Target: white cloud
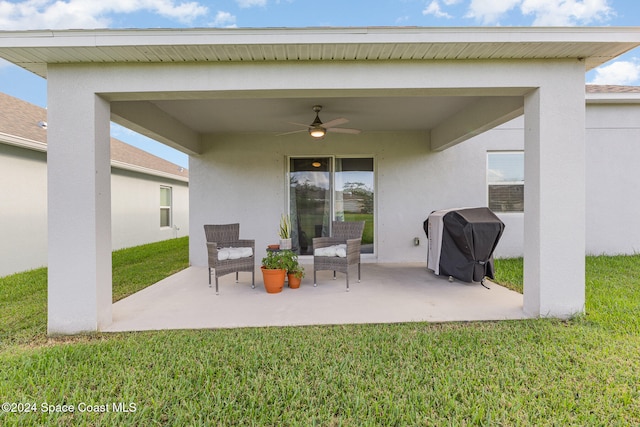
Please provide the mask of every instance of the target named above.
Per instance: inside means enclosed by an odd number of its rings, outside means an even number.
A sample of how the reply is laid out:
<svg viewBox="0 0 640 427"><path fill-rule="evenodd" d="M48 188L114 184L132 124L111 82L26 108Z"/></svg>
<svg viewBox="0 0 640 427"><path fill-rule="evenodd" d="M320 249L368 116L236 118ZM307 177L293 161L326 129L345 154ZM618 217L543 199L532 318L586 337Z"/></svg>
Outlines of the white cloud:
<svg viewBox="0 0 640 427"><path fill-rule="evenodd" d="M636 60L630 61L618 61L596 68L594 77L590 84L607 85L636 85L640 84L640 60Z"/></svg>
<svg viewBox="0 0 640 427"><path fill-rule="evenodd" d="M466 17L474 18L485 25L489 25L498 23L501 17L502 17L520 4L522 0L471 0Z"/></svg>
<svg viewBox="0 0 640 427"><path fill-rule="evenodd" d="M111 14L141 12L148 12L179 21L183 23L190 23L194 19L207 13L208 9L204 6L196 2L178 2L174 0L29 0L14 2L0 0L0 29L4 30L85 28L104 28L109 27Z"/></svg>
<svg viewBox="0 0 640 427"><path fill-rule="evenodd" d="M592 23L605 21L615 13L609 5L609 0L471 0L466 16L477 20L486 25L498 24L508 13L517 8L524 15L530 15L534 18L532 25L537 26L563 26L584 25Z"/></svg>
<svg viewBox="0 0 640 427"><path fill-rule="evenodd" d="M264 7L267 4L267 0L236 0L236 2L240 8L248 8L258 6Z"/></svg>
<svg viewBox="0 0 640 427"><path fill-rule="evenodd" d="M521 10L524 15L535 15L533 26L562 26L583 25L605 20L614 13L608 4L608 0L523 0Z"/></svg>
<svg viewBox="0 0 640 427"><path fill-rule="evenodd" d="M423 15L432 15L437 18L452 18L452 16L445 12L443 12L438 1L439 0L432 0L431 2L422 12Z"/></svg>
<svg viewBox="0 0 640 427"><path fill-rule="evenodd" d="M236 28L236 17L228 12L218 11L214 20L212 26L217 27Z"/></svg>

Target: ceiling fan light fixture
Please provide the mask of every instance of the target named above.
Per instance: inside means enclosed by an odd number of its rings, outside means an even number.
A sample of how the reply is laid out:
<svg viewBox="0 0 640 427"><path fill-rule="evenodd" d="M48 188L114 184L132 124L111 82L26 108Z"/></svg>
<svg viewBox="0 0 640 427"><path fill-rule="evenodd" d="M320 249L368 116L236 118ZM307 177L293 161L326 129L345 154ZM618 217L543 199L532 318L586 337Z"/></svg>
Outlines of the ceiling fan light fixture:
<svg viewBox="0 0 640 427"><path fill-rule="evenodd" d="M309 133L313 138L320 139L324 137L326 133L326 130L321 126L314 126L309 128Z"/></svg>
<svg viewBox="0 0 640 427"><path fill-rule="evenodd" d="M358 134L362 131L358 129L353 129L338 127L339 126L349 122L349 120L342 118L337 118L324 123L319 119L319 113L322 109L322 105L314 105L313 110L316 114L314 121L311 124L307 125L299 123L290 122L291 124L304 127L312 138L319 140L324 138L327 132L332 132L348 134ZM297 130L278 134L277 136L293 134L293 133L304 132L304 130Z"/></svg>

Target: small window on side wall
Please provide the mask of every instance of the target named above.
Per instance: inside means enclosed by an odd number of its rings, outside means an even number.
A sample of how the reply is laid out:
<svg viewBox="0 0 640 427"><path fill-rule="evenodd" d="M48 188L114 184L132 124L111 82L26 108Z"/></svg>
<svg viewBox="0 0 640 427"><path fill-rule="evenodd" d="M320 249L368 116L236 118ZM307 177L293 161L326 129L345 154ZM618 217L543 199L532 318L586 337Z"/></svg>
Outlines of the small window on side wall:
<svg viewBox="0 0 640 427"><path fill-rule="evenodd" d="M170 187L160 186L160 227L171 227L172 205L172 188Z"/></svg>
<svg viewBox="0 0 640 427"><path fill-rule="evenodd" d="M524 212L524 152L520 151L512 151L508 152L488 152L487 158L488 207L495 212Z"/></svg>

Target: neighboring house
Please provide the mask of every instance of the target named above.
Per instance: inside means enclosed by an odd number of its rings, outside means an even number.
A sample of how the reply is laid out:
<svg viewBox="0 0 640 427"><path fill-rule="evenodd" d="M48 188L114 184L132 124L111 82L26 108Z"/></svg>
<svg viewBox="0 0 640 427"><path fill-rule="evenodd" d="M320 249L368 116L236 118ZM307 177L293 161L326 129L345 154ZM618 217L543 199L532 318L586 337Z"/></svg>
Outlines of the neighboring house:
<svg viewBox="0 0 640 427"><path fill-rule="evenodd" d="M44 109L0 92L0 276L47 265L47 114ZM116 249L188 235L188 172L178 166L115 139L111 139L111 184L112 248ZM77 219L70 217L68 221L72 223Z"/></svg>
<svg viewBox="0 0 640 427"><path fill-rule="evenodd" d="M190 263L203 268L207 263L203 224L240 222L242 237L256 239L257 260L276 239L281 214L291 213L301 246L315 235L330 232L330 219L365 217L372 225L371 252L362 257L368 262L426 262L422 223L431 210L453 207L486 205L491 191L492 205L524 210L523 214L504 214L511 236L506 236L504 249L520 247L525 260L523 310L527 315L565 318L585 311L585 260L591 223L606 226L589 211L593 190L612 181L594 183L588 175L600 150L606 150L606 121L586 119L584 73L640 46L640 31L634 27L544 28L540 27L424 28L340 28L96 30L0 32L0 56L48 80L49 289L48 326L50 334L98 330L112 322L110 231L111 182L107 175L110 120L185 152L190 156L189 201ZM364 130L361 134L329 132L325 139L313 139L304 124L313 122L315 105L323 105L319 118L336 126ZM490 151L525 150L507 160L487 156ZM351 204L344 190L362 200ZM607 103L588 109L609 111ZM524 170L524 177L512 165L519 162Z"/></svg>

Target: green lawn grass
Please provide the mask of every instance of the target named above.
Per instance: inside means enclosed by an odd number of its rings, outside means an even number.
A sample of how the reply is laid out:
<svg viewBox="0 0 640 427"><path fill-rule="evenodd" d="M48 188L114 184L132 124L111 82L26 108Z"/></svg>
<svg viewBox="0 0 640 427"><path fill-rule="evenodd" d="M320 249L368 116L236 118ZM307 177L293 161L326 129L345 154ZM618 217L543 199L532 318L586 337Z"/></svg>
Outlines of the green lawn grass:
<svg viewBox="0 0 640 427"><path fill-rule="evenodd" d="M0 278L0 351L9 344L39 343L46 341L47 283L47 268L42 268L30 271ZM114 251L112 257L112 265L113 301L117 301L189 266L188 255L188 238L185 237Z"/></svg>
<svg viewBox="0 0 640 427"><path fill-rule="evenodd" d="M104 334L46 340L40 327L29 342L10 339L0 350L0 402L36 403L36 413L0 413L0 425L94 425L367 426L498 425L511 426L568 425L581 426L638 425L640 421L640 312L640 256L587 258L587 313L567 321L544 319L517 321L427 324L353 325ZM0 278L1 308L18 313L24 309L33 313L21 320L2 315L2 335L6 338L38 321L35 308L13 305L37 305L30 299L7 299L6 286L32 288L10 293L20 295L42 292L45 276L27 272L24 279ZM496 264L497 274L517 286L522 282L522 260L499 260ZM46 405L75 405L75 413L42 412ZM80 405L107 405L109 413L80 412ZM175 248L175 257L183 257L187 247ZM135 408L135 412L113 412L118 408ZM122 268L129 265L123 250ZM168 252L158 268L167 264ZM146 270L151 262L141 262ZM114 279L118 269L114 260Z"/></svg>
<svg viewBox="0 0 640 427"><path fill-rule="evenodd" d="M113 302L117 301L167 277L189 266L188 245L188 237L184 237L115 251L112 256L113 284Z"/></svg>
<svg viewBox="0 0 640 427"><path fill-rule="evenodd" d="M363 231L362 242L364 244L372 244L374 239L374 217L372 213L351 213L345 212L344 216L346 221L365 221L365 226Z"/></svg>

